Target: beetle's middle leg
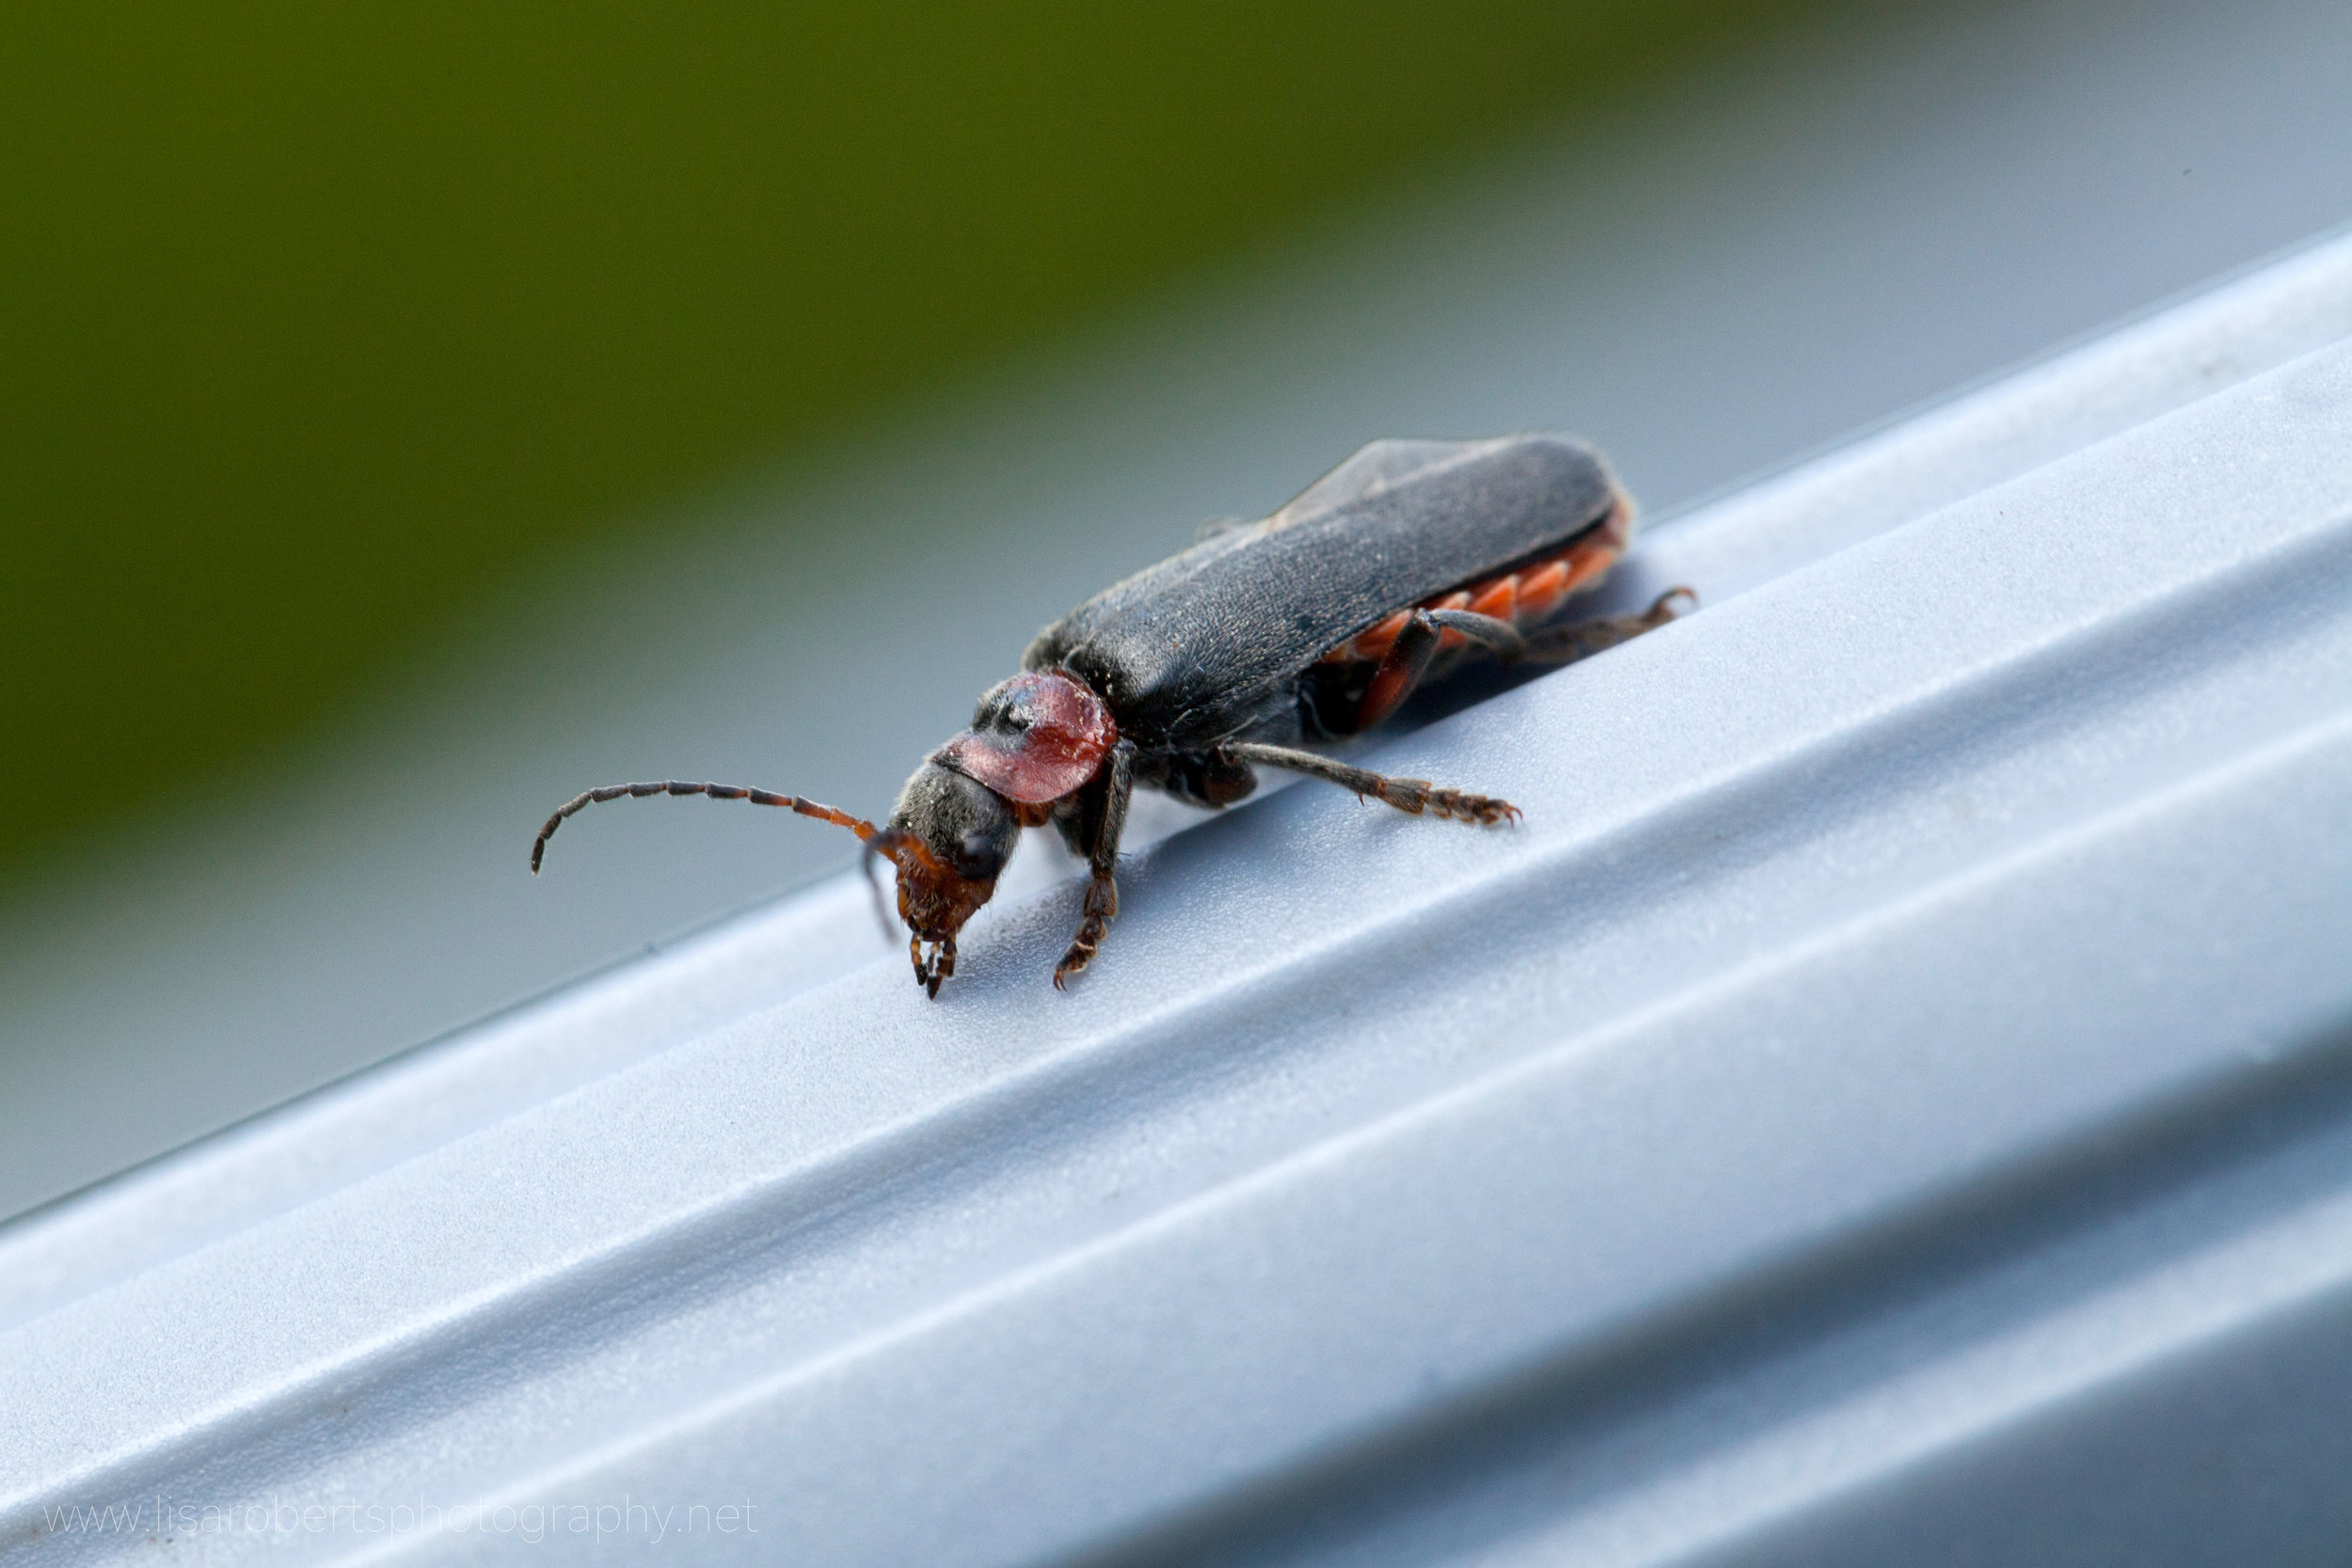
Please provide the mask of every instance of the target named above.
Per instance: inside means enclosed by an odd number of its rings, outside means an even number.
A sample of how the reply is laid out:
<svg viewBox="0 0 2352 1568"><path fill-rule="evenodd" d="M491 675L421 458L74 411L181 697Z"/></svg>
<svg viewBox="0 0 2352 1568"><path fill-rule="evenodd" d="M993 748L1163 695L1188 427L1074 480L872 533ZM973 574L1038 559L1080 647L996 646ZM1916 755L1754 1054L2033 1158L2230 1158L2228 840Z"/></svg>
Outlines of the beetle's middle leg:
<svg viewBox="0 0 2352 1568"><path fill-rule="evenodd" d="M1119 909L1115 871L1119 845L1133 791L1136 746L1123 738L1115 744L1110 753L1101 813L1089 855L1090 877L1082 910L1082 921L1071 945L1053 974L1056 989L1066 989L1068 978L1089 966Z"/></svg>
<svg viewBox="0 0 2352 1568"><path fill-rule="evenodd" d="M1425 780L1391 777L1344 764L1321 754L1293 748L1248 742L1230 742L1219 748L1226 756L1239 763L1272 766L1334 784L1363 798L1376 798L1400 811L1490 825L1518 817L1520 811L1507 800L1438 786Z"/></svg>

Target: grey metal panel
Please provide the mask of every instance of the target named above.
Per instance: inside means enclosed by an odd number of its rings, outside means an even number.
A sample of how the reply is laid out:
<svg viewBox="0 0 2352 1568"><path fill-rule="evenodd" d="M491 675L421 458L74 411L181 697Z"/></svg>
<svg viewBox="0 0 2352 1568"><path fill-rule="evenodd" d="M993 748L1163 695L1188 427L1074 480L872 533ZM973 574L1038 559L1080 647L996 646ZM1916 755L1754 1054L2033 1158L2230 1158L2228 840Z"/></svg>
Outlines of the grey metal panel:
<svg viewBox="0 0 2352 1568"><path fill-rule="evenodd" d="M183 1249L541 1101L763 1006L778 1005L879 947L862 915L866 896L845 881L742 916L674 949L662 964L623 966L547 1003L516 1010L453 1041L438 1042L141 1169L132 1183L105 1184L0 1234L0 1325L158 1259L157 1248ZM1683 517L1649 537L1609 594L1617 603L1640 602L1672 580L1702 582L1713 601L2352 334L2352 235L2310 249ZM1013 868L1034 887L1055 874L1050 844L1039 837ZM1129 837L1138 847L1155 836L1147 815Z"/></svg>
<svg viewBox="0 0 2352 1568"><path fill-rule="evenodd" d="M586 783L679 772L759 783L874 811L1043 624L1223 514L1260 515L1371 434L1572 429L1598 441L1645 505L1670 509L2352 217L2352 8L2339 0L2144 1L2123 7L1997 0L1986 5L1817 8L1803 27L1757 29L1705 68L1399 186L1369 191L1353 217L1133 309L707 498L674 497L638 544L559 560L453 621L416 667L294 753L135 823L0 891L0 1214L13 1215L698 925L847 863L840 835L691 808L614 816L544 884L518 875L514 834Z"/></svg>
<svg viewBox="0 0 2352 1568"><path fill-rule="evenodd" d="M1296 787L1148 847L1100 965L1065 999L1043 980L1075 916L1062 881L988 911L943 1002L923 1005L847 882L825 886L0 1232L0 1546L87 1561L156 1546L45 1511L110 1502L317 1506L327 1525L175 1538L188 1557L464 1556L510 1546L530 1507L754 1504L753 1530L697 1538L712 1556L826 1562L1876 1560L2206 1560L2324 1557L2342 1542L2352 1441L2336 1414L2352 1262L2352 246L2342 242L1659 531L1642 568L1708 591L1701 615L1378 749L1379 765L1508 794L1528 811L1518 830L1472 833ZM392 1529L400 1504L488 1509L483 1529ZM553 1532L542 1549L641 1549L636 1539ZM2241 1457L2217 1462L2209 1423L2226 1414Z"/></svg>

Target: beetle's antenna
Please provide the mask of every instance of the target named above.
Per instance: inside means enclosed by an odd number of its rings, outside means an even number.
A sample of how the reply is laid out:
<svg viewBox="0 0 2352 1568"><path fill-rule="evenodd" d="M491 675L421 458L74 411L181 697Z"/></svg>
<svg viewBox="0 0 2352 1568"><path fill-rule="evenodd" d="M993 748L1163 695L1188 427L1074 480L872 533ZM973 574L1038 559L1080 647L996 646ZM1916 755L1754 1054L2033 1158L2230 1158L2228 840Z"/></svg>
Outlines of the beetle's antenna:
<svg viewBox="0 0 2352 1568"><path fill-rule="evenodd" d="M882 859L895 869L898 865L895 851L898 836L894 831L884 831L865 838L859 863L861 879L866 880L873 895L875 911L885 942L895 940L896 930L892 925L883 884L872 879L869 862L873 859Z"/></svg>
<svg viewBox="0 0 2352 1568"><path fill-rule="evenodd" d="M747 800L755 804L780 807L848 829L863 841L871 842L877 831L872 823L800 797L755 788L708 783L668 781L616 784L585 791L556 810L540 830L531 852L531 870L538 875L547 843L564 821L590 804L629 797L705 795L716 800Z"/></svg>

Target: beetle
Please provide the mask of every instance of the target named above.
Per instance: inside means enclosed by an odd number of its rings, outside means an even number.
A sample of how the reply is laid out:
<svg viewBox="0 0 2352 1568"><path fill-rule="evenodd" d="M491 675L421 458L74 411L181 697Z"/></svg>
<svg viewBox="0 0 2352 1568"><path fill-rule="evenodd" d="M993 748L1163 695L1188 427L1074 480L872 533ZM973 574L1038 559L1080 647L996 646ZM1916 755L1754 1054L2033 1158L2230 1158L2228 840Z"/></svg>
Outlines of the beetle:
<svg viewBox="0 0 2352 1568"><path fill-rule="evenodd" d="M1481 653L1510 662L1568 662L1663 625L1697 599L1690 588L1673 588L1638 614L1569 621L1560 613L1573 595L1598 583L1627 549L1634 508L1597 451L1573 437L1539 433L1468 441L1384 440L1369 443L1268 518L1210 523L1192 546L1103 591L1037 635L1015 674L980 697L972 725L931 753L908 781L882 826L788 793L684 780L612 785L581 792L548 817L530 851L534 876L556 829L588 804L628 797L697 795L780 807L847 829L896 870L897 900L917 984L932 998L956 968L958 932L989 898L1023 829L1053 826L1089 870L1079 927L1052 977L1057 989L1090 964L1118 910L1115 864L1133 789L1147 784L1200 808L1223 809L1252 793L1261 766L1296 771L1411 813L1493 826L1520 816L1508 800L1354 768L1302 745L1357 735L1387 719L1418 685Z"/></svg>

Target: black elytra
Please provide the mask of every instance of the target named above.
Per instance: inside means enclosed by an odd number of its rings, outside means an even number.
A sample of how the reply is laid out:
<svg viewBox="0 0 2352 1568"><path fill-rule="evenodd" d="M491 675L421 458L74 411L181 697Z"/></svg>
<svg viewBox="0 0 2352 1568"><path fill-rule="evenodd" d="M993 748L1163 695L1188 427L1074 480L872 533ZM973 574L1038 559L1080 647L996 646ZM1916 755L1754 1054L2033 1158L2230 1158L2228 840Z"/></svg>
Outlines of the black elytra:
<svg viewBox="0 0 2352 1568"><path fill-rule="evenodd" d="M1018 673L981 697L971 727L940 748L913 774L882 826L782 792L683 781L613 785L583 792L550 816L532 847L533 873L555 829L592 801L661 794L751 800L844 826L893 865L916 981L932 996L954 972L958 931L989 898L1023 829L1053 825L1090 869L1079 928L1053 976L1057 988L1090 963L1117 910L1116 860L1132 790L1140 784L1213 810L1248 797L1262 765L1316 777L1407 812L1491 825L1519 815L1508 801L1354 768L1303 747L1363 731L1386 718L1419 683L1481 653L1511 662L1567 662L1663 625L1696 595L1677 587L1637 614L1578 621L1559 613L1613 566L1630 539L1633 507L1592 447L1564 435L1528 434L1471 441L1382 440L1370 443L1269 517L1253 523L1213 523L1192 546L1092 596L1031 641Z"/></svg>

